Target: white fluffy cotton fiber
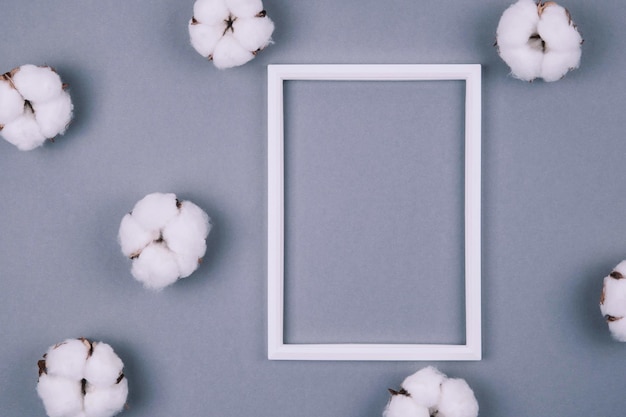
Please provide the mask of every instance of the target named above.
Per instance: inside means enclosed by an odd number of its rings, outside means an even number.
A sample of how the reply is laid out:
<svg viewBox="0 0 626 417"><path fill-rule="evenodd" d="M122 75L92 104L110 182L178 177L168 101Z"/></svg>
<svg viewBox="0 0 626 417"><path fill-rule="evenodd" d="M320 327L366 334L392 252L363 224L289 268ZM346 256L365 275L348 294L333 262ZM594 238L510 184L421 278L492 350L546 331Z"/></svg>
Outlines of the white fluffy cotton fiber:
<svg viewBox="0 0 626 417"><path fill-rule="evenodd" d="M222 69L234 67L242 65L253 59L257 53L272 43L271 36L274 30L274 24L265 11L261 0L195 0L193 16L188 25L191 44L198 53L212 61L217 68Z"/></svg>
<svg viewBox="0 0 626 417"><path fill-rule="evenodd" d="M49 348L43 359L39 361L39 378L37 386L37 392L43 403L46 413L50 417L110 417L116 415L124 408L128 394L128 384L123 371L123 363L108 344L101 342L92 342L83 338L78 339L70 339Z"/></svg>
<svg viewBox="0 0 626 417"><path fill-rule="evenodd" d="M147 288L158 290L192 274L197 268L206 251L206 239L211 229L210 218L201 208L189 201L179 201L174 193L153 193L146 196L136 204L132 211L123 217L119 229L118 238L123 254L133 261L131 274Z"/></svg>
<svg viewBox="0 0 626 417"><path fill-rule="evenodd" d="M569 71L579 67L581 55L582 38L568 11L564 8L552 1L535 3L535 0L519 0L504 11L500 19L496 32L497 44L499 55L507 64L510 68L513 76L522 80L529 81L540 78L547 82L561 80Z"/></svg>
<svg viewBox="0 0 626 417"><path fill-rule="evenodd" d="M604 278L602 293L600 301L600 309L608 324L609 329L613 337L617 340L626 343L626 261L621 261L609 275Z"/></svg>
<svg viewBox="0 0 626 417"><path fill-rule="evenodd" d="M390 390L392 396L383 413L383 417L420 417L424 416L451 417L478 417L479 406L473 392L465 380L454 378L449 378L434 367L426 367L407 377L402 383L402 389L398 391Z"/></svg>
<svg viewBox="0 0 626 417"><path fill-rule="evenodd" d="M472 390L464 379L456 378L448 378L441 385L441 396L437 408L439 417L475 417L478 415L479 407Z"/></svg>
<svg viewBox="0 0 626 417"><path fill-rule="evenodd" d="M64 134L72 119L73 111L73 105L70 96L56 71L48 66L37 66L28 64L14 69L0 76L0 135L19 149L24 151L31 150L40 146L48 139Z"/></svg>
<svg viewBox="0 0 626 417"><path fill-rule="evenodd" d="M399 394L397 395L393 395L386 407L383 413L383 417L430 417L429 408L418 405L410 396Z"/></svg>

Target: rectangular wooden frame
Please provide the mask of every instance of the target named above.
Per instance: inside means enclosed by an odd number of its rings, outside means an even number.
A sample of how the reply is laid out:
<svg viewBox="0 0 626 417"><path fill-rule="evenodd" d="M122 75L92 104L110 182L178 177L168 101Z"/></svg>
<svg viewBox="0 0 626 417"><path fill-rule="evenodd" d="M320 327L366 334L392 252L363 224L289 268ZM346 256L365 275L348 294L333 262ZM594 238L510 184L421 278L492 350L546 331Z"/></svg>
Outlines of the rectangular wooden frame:
<svg viewBox="0 0 626 417"><path fill-rule="evenodd" d="M274 360L382 360L409 361L480 360L482 356L481 325L481 66L477 64L462 65L268 65L268 358ZM365 343L325 344L285 344L284 339L284 127L283 83L290 80L367 81L404 81L461 80L465 81L465 215L465 325L466 333L465 344L373 344Z"/></svg>

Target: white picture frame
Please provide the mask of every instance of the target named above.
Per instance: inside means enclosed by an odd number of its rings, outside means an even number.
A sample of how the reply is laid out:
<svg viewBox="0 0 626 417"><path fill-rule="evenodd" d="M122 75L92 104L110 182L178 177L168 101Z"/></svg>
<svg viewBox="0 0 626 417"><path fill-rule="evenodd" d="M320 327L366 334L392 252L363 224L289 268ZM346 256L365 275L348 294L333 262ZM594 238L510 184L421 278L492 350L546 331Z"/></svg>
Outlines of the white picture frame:
<svg viewBox="0 0 626 417"><path fill-rule="evenodd" d="M480 360L482 356L481 311L481 68L480 64L427 65L268 65L268 266L268 359L272 360L413 361L459 361ZM284 221L284 122L283 89L284 82L295 80L362 81L417 81L460 80L465 81L465 115L464 172L465 184L464 197L465 315L465 344L386 344L364 343L320 344L289 344L284 342L284 256L285 252Z"/></svg>

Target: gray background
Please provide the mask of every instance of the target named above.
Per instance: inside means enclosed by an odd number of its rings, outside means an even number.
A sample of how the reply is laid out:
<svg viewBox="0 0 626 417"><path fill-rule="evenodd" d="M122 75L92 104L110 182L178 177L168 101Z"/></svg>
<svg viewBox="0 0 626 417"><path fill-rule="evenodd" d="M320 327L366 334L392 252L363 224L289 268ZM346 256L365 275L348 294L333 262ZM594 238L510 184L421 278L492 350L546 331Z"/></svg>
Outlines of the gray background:
<svg viewBox="0 0 626 417"><path fill-rule="evenodd" d="M266 0L265 7L277 26L273 45L244 67L219 72L191 49L186 30L193 1L110 2L4 0L1 5L0 72L27 63L54 65L71 87L76 121L58 142L24 154L0 140L0 416L44 416L44 410L35 392L36 362L50 345L69 337L85 336L110 343L124 360L131 390L126 416L380 416L388 397L386 388L397 386L405 376L430 363L451 375L466 378L480 402L481 416L605 416L622 414L625 346L611 340L597 306L602 279L624 256L626 199L622 198L626 155L623 73L626 12L621 1L590 2L570 0L566 3L585 38L582 67L558 83L525 83L512 79L492 46L497 21L509 1L304 1ZM274 362L266 360L266 65L273 63L481 63L483 67L483 360L479 362ZM459 235L461 209L459 160L460 92L456 85L364 86L301 83L287 87L288 174L288 269L287 334L289 340L456 341L463 338ZM156 294L144 290L133 278L115 240L120 219L138 199L153 191L171 191L202 206L214 220L207 257L195 275Z"/></svg>

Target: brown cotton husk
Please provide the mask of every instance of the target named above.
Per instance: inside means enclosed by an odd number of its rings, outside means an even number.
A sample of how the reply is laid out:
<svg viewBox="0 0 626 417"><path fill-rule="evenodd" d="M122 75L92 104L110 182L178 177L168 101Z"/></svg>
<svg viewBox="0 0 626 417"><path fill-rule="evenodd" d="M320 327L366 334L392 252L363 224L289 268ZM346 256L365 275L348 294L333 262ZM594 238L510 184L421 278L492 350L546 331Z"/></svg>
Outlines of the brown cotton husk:
<svg viewBox="0 0 626 417"><path fill-rule="evenodd" d="M42 359L38 361L38 367L39 377L43 374L47 374L46 362L45 359ZM45 358L45 355L44 356Z"/></svg>

